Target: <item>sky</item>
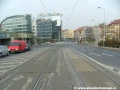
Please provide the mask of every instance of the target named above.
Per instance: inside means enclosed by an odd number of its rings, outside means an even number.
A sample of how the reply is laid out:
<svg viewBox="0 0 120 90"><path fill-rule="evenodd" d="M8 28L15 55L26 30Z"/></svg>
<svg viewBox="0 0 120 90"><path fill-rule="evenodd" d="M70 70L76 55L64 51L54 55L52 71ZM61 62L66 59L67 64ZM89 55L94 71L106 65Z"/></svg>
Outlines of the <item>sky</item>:
<svg viewBox="0 0 120 90"><path fill-rule="evenodd" d="M62 29L66 29L73 30L79 28L77 27L88 26L92 26L97 25L104 22L104 9L105 11L105 22L108 24L112 21L116 19L120 19L120 0L78 0L78 2L77 5L76 3L77 1L77 0L43 0L39 1L41 0L0 0L0 22L7 17L15 15L31 14L33 18L34 17L37 17L37 14L41 13L39 12L46 13L46 11L44 10L46 9L48 13L51 13L56 12L62 14ZM41 1L42 1L43 5L44 3L44 7L42 6ZM98 9L98 7L101 7L101 9ZM75 7L74 12L73 9L74 7ZM69 18L69 23L68 21ZM76 4L76 6L74 5ZM71 15L71 17L69 16ZM45 7L45 9L44 8Z"/></svg>

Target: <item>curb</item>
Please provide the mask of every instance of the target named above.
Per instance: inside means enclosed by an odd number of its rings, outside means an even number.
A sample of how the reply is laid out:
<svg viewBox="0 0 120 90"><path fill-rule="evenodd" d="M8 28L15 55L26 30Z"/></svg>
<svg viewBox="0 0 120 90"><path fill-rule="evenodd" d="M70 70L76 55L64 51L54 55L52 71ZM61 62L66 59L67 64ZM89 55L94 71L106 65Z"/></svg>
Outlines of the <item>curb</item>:
<svg viewBox="0 0 120 90"><path fill-rule="evenodd" d="M114 48L106 47L96 46L92 46L94 47L107 49L113 50L117 50L120 51L120 48Z"/></svg>

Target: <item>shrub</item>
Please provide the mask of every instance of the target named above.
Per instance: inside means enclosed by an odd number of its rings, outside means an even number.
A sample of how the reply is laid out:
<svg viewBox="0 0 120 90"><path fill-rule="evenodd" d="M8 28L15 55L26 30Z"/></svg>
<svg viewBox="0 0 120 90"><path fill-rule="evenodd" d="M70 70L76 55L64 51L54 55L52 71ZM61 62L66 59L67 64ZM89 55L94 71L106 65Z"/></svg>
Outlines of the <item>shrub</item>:
<svg viewBox="0 0 120 90"><path fill-rule="evenodd" d="M114 47L120 47L120 41L119 40L107 39L106 40L104 43L105 46ZM97 44L100 46L103 46L103 41L101 41Z"/></svg>

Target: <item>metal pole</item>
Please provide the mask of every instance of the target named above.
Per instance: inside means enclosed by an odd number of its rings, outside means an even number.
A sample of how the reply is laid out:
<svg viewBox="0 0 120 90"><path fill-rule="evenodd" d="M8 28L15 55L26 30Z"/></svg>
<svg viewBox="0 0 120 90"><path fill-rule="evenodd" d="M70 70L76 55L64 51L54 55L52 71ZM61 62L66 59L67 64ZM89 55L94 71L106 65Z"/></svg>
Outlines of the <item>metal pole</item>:
<svg viewBox="0 0 120 90"><path fill-rule="evenodd" d="M98 33L97 27L96 25L96 46L98 46L98 38L97 31Z"/></svg>
<svg viewBox="0 0 120 90"><path fill-rule="evenodd" d="M59 39L59 43L60 41L60 31L57 33L59 33L58 37Z"/></svg>
<svg viewBox="0 0 120 90"><path fill-rule="evenodd" d="M104 36L103 47L105 46L105 38L106 34L105 27L105 9L103 7L104 13Z"/></svg>
<svg viewBox="0 0 120 90"><path fill-rule="evenodd" d="M120 21L119 24L119 28L118 39L120 42Z"/></svg>
<svg viewBox="0 0 120 90"><path fill-rule="evenodd" d="M95 32L96 36L95 34L96 40L95 38L96 42L96 46L98 46L98 23L94 20L91 20L96 22L96 25L95 30L96 28Z"/></svg>
<svg viewBox="0 0 120 90"><path fill-rule="evenodd" d="M22 41L23 39L23 27L22 29Z"/></svg>
<svg viewBox="0 0 120 90"><path fill-rule="evenodd" d="M105 38L106 34L104 33L106 33L105 26L105 8L99 7L97 8L101 9L100 8L104 10L104 25L103 38L103 48L105 45Z"/></svg>

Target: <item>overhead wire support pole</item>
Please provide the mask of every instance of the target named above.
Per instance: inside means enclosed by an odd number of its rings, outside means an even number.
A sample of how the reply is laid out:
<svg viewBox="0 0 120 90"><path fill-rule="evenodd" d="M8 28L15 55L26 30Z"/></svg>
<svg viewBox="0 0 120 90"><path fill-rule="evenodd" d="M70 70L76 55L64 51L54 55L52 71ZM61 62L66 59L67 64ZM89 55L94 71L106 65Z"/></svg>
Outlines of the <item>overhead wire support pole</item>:
<svg viewBox="0 0 120 90"><path fill-rule="evenodd" d="M103 48L105 45L105 40L106 32L105 27L106 29L105 25L105 8L99 7L97 8L102 9L104 10L104 26L103 39Z"/></svg>
<svg viewBox="0 0 120 90"><path fill-rule="evenodd" d="M98 27L99 29L98 24L95 20L91 20L94 21L96 24L95 28L96 28L95 32L96 36L95 34L96 40L95 38L96 42L96 46L98 46L99 38L98 33L99 35Z"/></svg>

